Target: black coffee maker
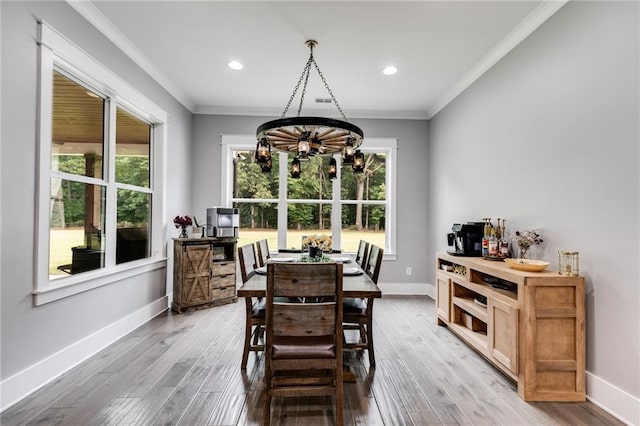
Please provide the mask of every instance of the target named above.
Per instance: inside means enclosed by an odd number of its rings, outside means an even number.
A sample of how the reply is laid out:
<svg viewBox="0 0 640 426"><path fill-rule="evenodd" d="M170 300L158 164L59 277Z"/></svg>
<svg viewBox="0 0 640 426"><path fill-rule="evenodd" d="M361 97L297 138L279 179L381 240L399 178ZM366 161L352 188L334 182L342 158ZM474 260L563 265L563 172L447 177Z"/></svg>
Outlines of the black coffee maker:
<svg viewBox="0 0 640 426"><path fill-rule="evenodd" d="M447 237L449 249L446 253L456 256L482 256L482 239L484 235L484 222L469 222L462 224L453 224L452 229L452 233L447 234Z"/></svg>

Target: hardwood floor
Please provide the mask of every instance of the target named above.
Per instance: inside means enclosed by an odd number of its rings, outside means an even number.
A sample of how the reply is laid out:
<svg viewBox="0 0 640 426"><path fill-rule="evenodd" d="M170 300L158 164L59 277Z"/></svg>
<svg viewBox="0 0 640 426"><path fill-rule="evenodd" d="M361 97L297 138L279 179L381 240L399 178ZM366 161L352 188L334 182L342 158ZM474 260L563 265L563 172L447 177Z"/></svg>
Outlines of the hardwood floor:
<svg viewBox="0 0 640 426"><path fill-rule="evenodd" d="M178 315L168 312L141 327L1 414L0 422L3 426L28 424L87 425L142 425L153 424L206 425L259 425L262 417L263 358L251 353L246 371L240 371L244 326L244 303L235 303ZM526 403L519 398L512 383L446 329L435 324L434 301L426 297L386 296L374 303L374 334L377 368L369 372L367 356L348 355L358 382L345 384L345 425L619 425L624 424L591 403ZM311 426L334 424L333 404L330 398L307 398L303 399L276 399L272 408L272 424Z"/></svg>

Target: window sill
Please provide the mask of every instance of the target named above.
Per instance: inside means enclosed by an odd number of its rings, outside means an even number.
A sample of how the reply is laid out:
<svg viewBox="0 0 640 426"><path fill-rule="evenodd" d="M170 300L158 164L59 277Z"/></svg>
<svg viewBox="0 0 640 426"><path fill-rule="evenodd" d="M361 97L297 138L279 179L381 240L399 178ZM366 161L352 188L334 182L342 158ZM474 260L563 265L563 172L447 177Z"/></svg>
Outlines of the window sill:
<svg viewBox="0 0 640 426"><path fill-rule="evenodd" d="M116 266L108 271L103 269L84 273L48 282L40 287L39 289L32 292L34 306L39 306L83 292L87 291L144 273L159 269L166 268L167 258L156 258L154 259L147 259Z"/></svg>

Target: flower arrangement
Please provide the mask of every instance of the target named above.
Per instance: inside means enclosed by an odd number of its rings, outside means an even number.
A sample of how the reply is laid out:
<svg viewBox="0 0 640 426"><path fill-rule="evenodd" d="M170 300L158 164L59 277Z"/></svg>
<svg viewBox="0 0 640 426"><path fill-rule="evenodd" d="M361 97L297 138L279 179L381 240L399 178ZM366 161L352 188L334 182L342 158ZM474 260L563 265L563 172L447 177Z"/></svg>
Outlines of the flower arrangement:
<svg viewBox="0 0 640 426"><path fill-rule="evenodd" d="M186 232L186 228L187 226L191 226L193 222L190 216L186 215L184 216L176 216L173 220L174 224L176 228L181 228L181 233L179 237L180 238L188 238L188 236Z"/></svg>
<svg viewBox="0 0 640 426"><path fill-rule="evenodd" d="M527 252L532 245L537 245L542 244L543 240L540 235L536 230L532 229L527 229L522 231L516 231L512 236L512 240L518 245L520 258L525 258Z"/></svg>
<svg viewBox="0 0 640 426"><path fill-rule="evenodd" d="M315 234L317 235L308 236L304 237L302 241L302 249L304 250L310 247L316 247L324 251L332 251L332 242L331 237L324 234Z"/></svg>

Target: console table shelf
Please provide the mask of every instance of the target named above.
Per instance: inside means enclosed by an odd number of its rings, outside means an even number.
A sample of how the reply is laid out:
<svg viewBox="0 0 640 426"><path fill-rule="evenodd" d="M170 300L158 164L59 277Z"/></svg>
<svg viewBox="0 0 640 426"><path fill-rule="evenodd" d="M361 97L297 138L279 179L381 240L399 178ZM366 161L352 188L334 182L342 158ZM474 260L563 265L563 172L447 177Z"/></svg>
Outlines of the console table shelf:
<svg viewBox="0 0 640 426"><path fill-rule="evenodd" d="M585 333L584 278L560 276L557 271L523 272L511 269L504 263L485 260L481 258L452 256L445 253L438 253L436 261L436 307L438 324L448 326L451 331L477 351L497 368L517 382L519 396L527 401L585 401ZM480 304L486 301L486 307Z"/></svg>

